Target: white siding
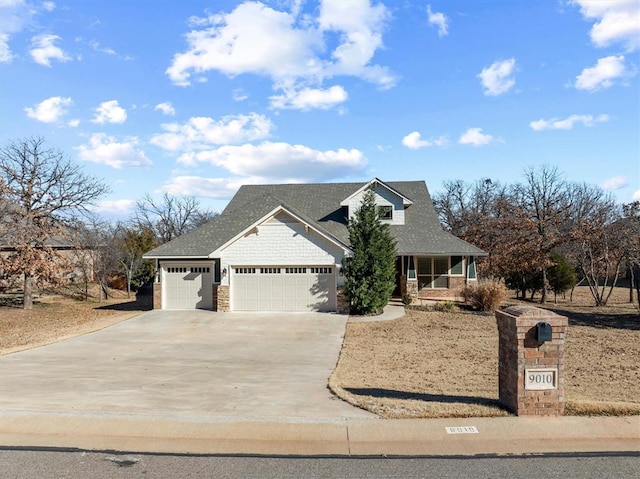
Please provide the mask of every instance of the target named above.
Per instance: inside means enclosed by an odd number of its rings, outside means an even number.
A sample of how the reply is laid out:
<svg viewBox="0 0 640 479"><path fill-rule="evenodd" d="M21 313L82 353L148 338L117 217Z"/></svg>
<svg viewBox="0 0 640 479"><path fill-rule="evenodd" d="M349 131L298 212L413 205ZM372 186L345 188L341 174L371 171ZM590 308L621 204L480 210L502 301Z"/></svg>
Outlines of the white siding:
<svg viewBox="0 0 640 479"><path fill-rule="evenodd" d="M403 199L387 189L378 185L377 185L374 190L376 198L376 205L381 206L393 206L393 219L387 223L397 225L403 225L405 221ZM349 205L349 218L353 217L361 205L363 196L366 190L365 190L351 198Z"/></svg>
<svg viewBox="0 0 640 479"><path fill-rule="evenodd" d="M340 265L343 254L342 249L298 222L285 222L283 217L279 217L266 222L232 244L221 252L221 268L229 270L230 266L249 265L336 265ZM228 275L222 279L223 284L228 284Z"/></svg>
<svg viewBox="0 0 640 479"><path fill-rule="evenodd" d="M337 273L344 253L343 249L298 221L289 215L282 213L269 219L221 251L221 268L228 272L221 280L221 284L230 286L229 292L232 309L257 310L335 310ZM270 277L259 275L251 277L235 273L235 268L243 266L256 268L272 266L285 267L331 267L331 275L313 275L309 269L306 275L274 275Z"/></svg>

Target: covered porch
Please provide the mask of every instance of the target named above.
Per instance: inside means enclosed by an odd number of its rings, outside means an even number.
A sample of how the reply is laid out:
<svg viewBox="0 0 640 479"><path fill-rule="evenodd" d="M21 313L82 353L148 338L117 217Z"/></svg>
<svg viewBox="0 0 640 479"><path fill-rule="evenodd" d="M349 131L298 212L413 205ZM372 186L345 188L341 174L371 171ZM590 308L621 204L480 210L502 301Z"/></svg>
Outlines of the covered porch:
<svg viewBox="0 0 640 479"><path fill-rule="evenodd" d="M468 283L477 281L475 256L469 255L454 255L404 254L396 257L396 287L394 291L394 297L402 298L408 294L413 300L460 300L462 290Z"/></svg>

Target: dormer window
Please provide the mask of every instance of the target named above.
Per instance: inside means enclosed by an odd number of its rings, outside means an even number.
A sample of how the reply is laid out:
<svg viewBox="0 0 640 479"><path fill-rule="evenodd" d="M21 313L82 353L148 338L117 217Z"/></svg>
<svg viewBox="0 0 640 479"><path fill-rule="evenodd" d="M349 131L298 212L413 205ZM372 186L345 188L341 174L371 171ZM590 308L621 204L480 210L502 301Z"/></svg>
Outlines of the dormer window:
<svg viewBox="0 0 640 479"><path fill-rule="evenodd" d="M393 218L393 206L384 205L380 205L378 206L377 207L377 211L380 219L383 220L392 220Z"/></svg>

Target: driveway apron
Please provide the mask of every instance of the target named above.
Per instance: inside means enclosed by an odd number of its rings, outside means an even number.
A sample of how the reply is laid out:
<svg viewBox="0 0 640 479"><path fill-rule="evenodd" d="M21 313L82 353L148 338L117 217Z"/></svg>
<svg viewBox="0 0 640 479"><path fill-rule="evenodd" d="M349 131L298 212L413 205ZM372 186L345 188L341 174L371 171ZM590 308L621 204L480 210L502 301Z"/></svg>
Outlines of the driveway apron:
<svg viewBox="0 0 640 479"><path fill-rule="evenodd" d="M97 332L51 345L0 357L0 410L3 414L40 413L83 415L142 415L200 421L233 420L311 422L339 421L345 418L373 418L371 414L353 407L334 397L326 387L328 378L337 362L345 330L346 316L317 313L219 313L197 311L152 311Z"/></svg>

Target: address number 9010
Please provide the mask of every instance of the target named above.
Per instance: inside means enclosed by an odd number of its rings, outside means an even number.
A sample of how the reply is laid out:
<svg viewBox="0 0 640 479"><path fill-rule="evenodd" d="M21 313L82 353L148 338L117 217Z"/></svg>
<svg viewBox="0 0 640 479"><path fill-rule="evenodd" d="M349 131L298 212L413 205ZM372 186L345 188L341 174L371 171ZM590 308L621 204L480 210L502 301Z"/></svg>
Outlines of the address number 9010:
<svg viewBox="0 0 640 479"><path fill-rule="evenodd" d="M530 390L550 390L557 389L557 368L548 368L546 369L531 369L525 370L525 389Z"/></svg>

